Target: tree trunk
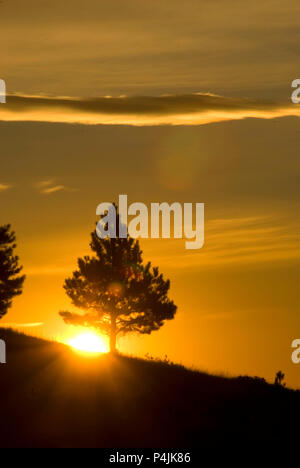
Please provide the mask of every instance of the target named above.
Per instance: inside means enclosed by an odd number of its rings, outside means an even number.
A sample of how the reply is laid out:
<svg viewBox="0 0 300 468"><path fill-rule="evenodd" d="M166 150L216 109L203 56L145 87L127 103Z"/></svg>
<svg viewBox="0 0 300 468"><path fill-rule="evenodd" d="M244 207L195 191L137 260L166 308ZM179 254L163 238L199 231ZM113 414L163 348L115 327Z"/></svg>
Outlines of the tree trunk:
<svg viewBox="0 0 300 468"><path fill-rule="evenodd" d="M112 353L116 353L116 318L113 316L111 316L111 322L110 339L110 352Z"/></svg>

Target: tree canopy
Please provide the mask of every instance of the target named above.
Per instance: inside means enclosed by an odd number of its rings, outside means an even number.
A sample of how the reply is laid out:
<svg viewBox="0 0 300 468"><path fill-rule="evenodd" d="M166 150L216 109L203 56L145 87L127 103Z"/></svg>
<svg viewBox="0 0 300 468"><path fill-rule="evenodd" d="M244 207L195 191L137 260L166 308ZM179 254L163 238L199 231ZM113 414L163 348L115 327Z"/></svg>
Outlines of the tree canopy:
<svg viewBox="0 0 300 468"><path fill-rule="evenodd" d="M158 267L152 267L150 262L143 264L139 241L128 236L124 238L99 238L94 230L91 235L91 241L90 246L95 256L87 256L78 259L78 268L71 277L65 280L64 287L73 304L86 312L81 314L61 310L60 314L66 323L94 328L110 337L110 348L113 353L116 349L116 340L117 336L133 332L148 334L160 328L166 320L174 319L177 307L168 297L170 281L164 279Z"/></svg>
<svg viewBox="0 0 300 468"><path fill-rule="evenodd" d="M15 234L11 229L11 225L0 226L0 319L5 315L12 304L12 299L16 296L21 294L23 284L25 279L25 275L19 275L22 269L19 265L19 260L18 256L14 255L14 250L16 247L16 238Z"/></svg>

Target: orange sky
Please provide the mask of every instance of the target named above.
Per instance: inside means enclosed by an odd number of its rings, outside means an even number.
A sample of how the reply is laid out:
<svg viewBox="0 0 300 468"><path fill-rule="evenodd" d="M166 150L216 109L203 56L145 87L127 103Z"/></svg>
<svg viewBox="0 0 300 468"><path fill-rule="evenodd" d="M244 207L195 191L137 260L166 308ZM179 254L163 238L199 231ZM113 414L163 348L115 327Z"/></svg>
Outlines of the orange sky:
<svg viewBox="0 0 300 468"><path fill-rule="evenodd" d="M17 234L19 254L27 276L23 295L15 300L13 307L0 324L36 324L25 331L47 337L66 339L77 331L65 325L57 314L60 309L71 307L62 287L63 282L76 266L76 258L88 252L89 237L96 221L96 206L103 201L116 201L119 194L128 193L129 202L205 202L205 247L199 251L184 250L184 240L142 240L145 261L152 260L171 281L170 295L178 306L177 318L149 337L127 337L120 341L120 349L131 354L162 356L168 355L172 360L211 371L257 375L272 379L280 368L285 374L289 385L300 386L299 367L291 362L291 341L300 334L299 301L297 291L300 261L299 222L299 106L290 103L291 81L297 77L299 21L296 2L238 2L231 0L225 3L169 0L162 2L116 1L112 4L99 0L52 2L14 0L0 5L1 78L5 79L9 96L5 105L0 104L0 179L0 223L11 222Z"/></svg>

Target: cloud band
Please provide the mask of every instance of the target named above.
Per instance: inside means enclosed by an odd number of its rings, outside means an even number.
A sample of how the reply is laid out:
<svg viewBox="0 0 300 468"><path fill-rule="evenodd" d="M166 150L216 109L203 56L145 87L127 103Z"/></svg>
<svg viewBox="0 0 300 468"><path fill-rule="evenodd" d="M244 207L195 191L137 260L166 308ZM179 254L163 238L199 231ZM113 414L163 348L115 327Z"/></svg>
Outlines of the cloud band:
<svg viewBox="0 0 300 468"><path fill-rule="evenodd" d="M65 123L118 125L152 126L157 125L201 125L215 122L248 118L262 118L267 119L286 116L300 116L300 107L294 104L225 97L206 93L198 94L151 96L123 97L104 97L87 99L64 97L54 97L11 95L7 96L7 104L0 107L0 121L32 121Z"/></svg>

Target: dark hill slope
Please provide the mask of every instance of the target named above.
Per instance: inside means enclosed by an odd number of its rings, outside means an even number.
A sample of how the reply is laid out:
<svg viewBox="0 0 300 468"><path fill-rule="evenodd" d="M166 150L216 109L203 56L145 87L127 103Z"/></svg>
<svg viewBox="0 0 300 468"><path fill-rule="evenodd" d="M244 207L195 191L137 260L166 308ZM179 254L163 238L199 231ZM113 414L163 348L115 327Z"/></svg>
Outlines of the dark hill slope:
<svg viewBox="0 0 300 468"><path fill-rule="evenodd" d="M7 447L162 447L192 447L204 445L214 445L221 441L276 440L296 436L298 419L300 415L300 392L270 385L260 379L245 377L229 379L192 371L179 366L125 357L111 357L107 355L89 358L78 355L64 345L41 340L0 328L0 337L7 342L7 364L0 365L0 447Z"/></svg>

